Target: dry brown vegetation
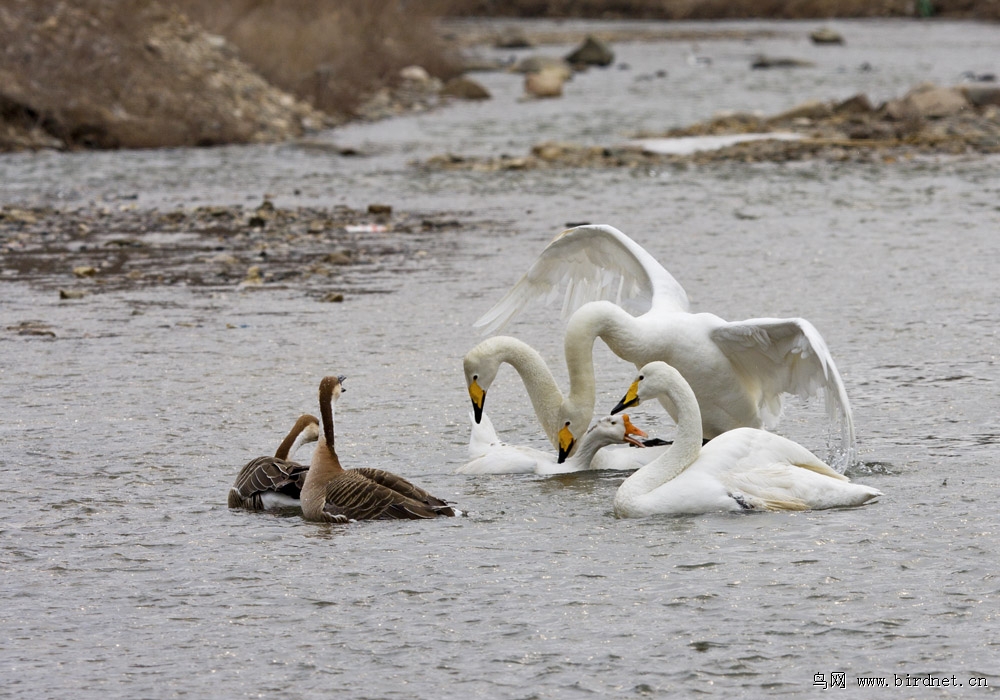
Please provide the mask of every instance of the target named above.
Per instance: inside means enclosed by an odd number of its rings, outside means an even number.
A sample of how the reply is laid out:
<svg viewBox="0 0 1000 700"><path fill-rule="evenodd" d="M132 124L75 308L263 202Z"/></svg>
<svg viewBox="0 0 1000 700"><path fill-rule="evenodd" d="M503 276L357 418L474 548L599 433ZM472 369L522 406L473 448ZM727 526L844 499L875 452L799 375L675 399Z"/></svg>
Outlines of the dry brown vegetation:
<svg viewBox="0 0 1000 700"><path fill-rule="evenodd" d="M315 107L336 119L350 117L357 106L379 88L393 82L400 68L415 62L444 78L455 72L427 17L416 15L404 3L355 0L132 0L125 10L119 0L4 0L0 5L0 148L75 147L157 147L282 140L330 122Z"/></svg>
<svg viewBox="0 0 1000 700"><path fill-rule="evenodd" d="M434 30L431 16L423 13L429 3L375 2L368 0L232 0L225 2L210 0L172 0L193 19L212 31L224 36L237 47L242 57L272 83L309 101L317 107L333 114L349 115L377 88L395 81L401 68L415 64L423 67L431 74L445 79L457 73L457 62L451 59L447 49Z"/></svg>
<svg viewBox="0 0 1000 700"><path fill-rule="evenodd" d="M845 17L903 17L929 13L936 16L1000 20L1000 0L501 0L448 0L447 14L473 16L623 18L674 20L745 19L750 18L794 19Z"/></svg>

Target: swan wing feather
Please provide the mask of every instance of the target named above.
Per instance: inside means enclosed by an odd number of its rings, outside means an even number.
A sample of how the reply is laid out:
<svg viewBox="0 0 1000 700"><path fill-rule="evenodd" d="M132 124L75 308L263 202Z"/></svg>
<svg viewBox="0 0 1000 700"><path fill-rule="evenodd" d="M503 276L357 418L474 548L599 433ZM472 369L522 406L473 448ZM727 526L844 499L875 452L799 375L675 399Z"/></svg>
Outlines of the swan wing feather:
<svg viewBox="0 0 1000 700"><path fill-rule="evenodd" d="M609 225L586 225L564 231L551 241L521 279L509 290L505 296L474 323L485 335L499 331L522 309L535 299L557 297L560 288L565 287L562 312L565 319L587 301L610 300L635 313L643 313L651 309L670 311L688 311L689 303L686 292L673 276L645 250L622 232Z"/></svg>
<svg viewBox="0 0 1000 700"><path fill-rule="evenodd" d="M757 318L736 322L725 322L711 331L712 339L730 360L747 382L757 382L761 393L760 410L766 426L773 427L781 416L783 392L806 397L815 396L822 388L827 414L833 425L839 428L841 448L837 463L845 467L856 458L856 438L851 410L845 386L824 340L818 330L807 320L800 318Z"/></svg>

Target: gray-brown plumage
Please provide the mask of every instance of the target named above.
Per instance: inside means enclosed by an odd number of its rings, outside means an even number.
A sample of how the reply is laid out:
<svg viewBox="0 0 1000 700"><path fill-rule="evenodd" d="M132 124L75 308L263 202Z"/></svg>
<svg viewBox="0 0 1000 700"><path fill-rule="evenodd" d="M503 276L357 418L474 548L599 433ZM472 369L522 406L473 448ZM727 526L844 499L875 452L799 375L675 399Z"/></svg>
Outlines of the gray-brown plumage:
<svg viewBox="0 0 1000 700"><path fill-rule="evenodd" d="M242 468L229 492L228 507L259 511L300 506L299 498L309 466L289 460L303 443L319 440L318 418L305 413L298 420L279 446L273 457L264 456L251 460Z"/></svg>
<svg viewBox="0 0 1000 700"><path fill-rule="evenodd" d="M301 495L303 518L313 521L345 523L354 520L385 519L417 519L456 515L456 511L444 501L435 497L399 476L379 469L365 468L344 470L335 451L334 432L334 405L343 390L344 376L327 376L320 382L319 397L322 422L322 435L313 456Z"/></svg>

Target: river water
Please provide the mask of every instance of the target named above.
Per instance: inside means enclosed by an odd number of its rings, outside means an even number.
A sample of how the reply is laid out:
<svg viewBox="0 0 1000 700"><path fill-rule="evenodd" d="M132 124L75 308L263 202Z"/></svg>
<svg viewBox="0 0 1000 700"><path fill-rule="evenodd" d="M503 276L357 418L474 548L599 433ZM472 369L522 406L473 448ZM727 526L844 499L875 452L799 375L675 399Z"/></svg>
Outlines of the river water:
<svg viewBox="0 0 1000 700"><path fill-rule="evenodd" d="M2 697L532 698L804 695L831 683L857 689L861 678L882 677L898 697L983 696L1000 686L998 451L997 267L1000 263L1000 160L976 156L924 158L885 164L727 164L638 172L626 169L432 173L408 164L438 154L519 155L548 138L606 145L736 108L775 112L811 98L893 97L924 79L954 85L964 70L995 71L1000 27L966 23L834 22L847 47L812 47L806 38L814 23L733 23L722 27L774 31L768 39L616 43L618 67L577 75L561 100L520 103L521 78L502 73L477 75L495 99L331 132L316 140L362 152L349 159L314 144L145 152L0 156L0 200L7 205L190 207L205 204L255 204L267 193L278 206L389 203L401 211L449 212L462 225L408 241L411 258L393 274L378 273L341 304L323 304L292 285L252 292L238 287L159 287L113 291L66 303L48 287L3 276L0 330L30 319L47 323L56 338L0 334L1 467L5 478L0 519L0 664ZM862 462L848 474L886 494L866 507L838 511L616 520L610 508L621 474L467 477L452 473L465 459L469 427L461 358L479 339L470 325L516 280L553 234L579 220L610 223L633 236L681 281L696 307L729 318L802 315L824 333L853 403ZM316 386L324 374L348 375L338 413L338 450L347 466L377 466L401 473L469 512L465 518L330 526L227 510L226 491L244 461L272 451L297 414L316 410ZM491 391L488 409L504 439L546 446L515 373L505 367ZM539 304L506 329L537 347L564 380L557 312ZM793 401L779 429L823 454L821 406ZM621 397L634 371L597 343L599 411ZM749 59L760 52L814 59L816 69L749 71ZM637 425L657 431L667 420L654 405L632 413ZM709 70L688 66L684 55L693 48L714 58ZM953 678L963 688L906 687Z"/></svg>

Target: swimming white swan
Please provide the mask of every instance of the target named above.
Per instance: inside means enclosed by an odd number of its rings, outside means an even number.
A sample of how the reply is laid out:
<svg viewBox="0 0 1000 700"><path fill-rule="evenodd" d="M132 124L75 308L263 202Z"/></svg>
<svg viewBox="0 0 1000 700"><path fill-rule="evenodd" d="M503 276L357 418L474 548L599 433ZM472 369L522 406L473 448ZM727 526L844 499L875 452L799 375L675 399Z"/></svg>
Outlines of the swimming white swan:
<svg viewBox="0 0 1000 700"><path fill-rule="evenodd" d="M662 455L627 478L617 490L614 501L614 512L619 517L641 517L657 514L698 514L717 511L818 509L859 505L882 494L874 488L852 483L799 444L773 433L753 428L739 428L719 435L703 446L698 402L689 385L677 370L663 362L652 362L642 367L637 378L612 413L652 398L667 398L678 412L677 431L673 445Z"/></svg>
<svg viewBox="0 0 1000 700"><path fill-rule="evenodd" d="M835 463L841 470L856 459L854 426L846 390L824 340L812 324L801 318L758 318L730 323L711 313L690 313L686 291L652 256L623 233L607 225L587 225L565 231L548 244L525 275L475 325L487 333L499 330L534 298L546 296L567 282L563 314L575 310L569 318L566 333L591 351L593 339L600 337L615 354L638 367L655 360L665 361L678 369L692 387L701 407L704 437L708 439L737 427L774 427L781 415L783 393L812 396L822 388L831 425L840 427L840 452ZM676 409L665 400L664 406L676 421ZM632 315L622 305L634 309L638 315Z"/></svg>
<svg viewBox="0 0 1000 700"><path fill-rule="evenodd" d="M456 473L477 475L531 473L542 475L562 474L595 469L594 459L604 447L623 442L640 447L644 446L632 436L645 436L644 432L634 426L627 415L603 417L584 433L573 455L565 458L569 441L573 440L568 431L563 432L563 445L558 456L529 447L509 445L500 441L493 428L488 416L484 414L478 424L473 420L470 442L470 455L475 451L480 452L467 463L457 469Z"/></svg>
<svg viewBox="0 0 1000 700"><path fill-rule="evenodd" d="M376 519L418 519L457 515L456 511L444 501L392 473L373 468L343 469L334 448L334 404L343 391L344 376L327 376L320 382L319 393L322 433L310 464L301 493L301 502L304 519L314 521L345 523L350 521Z"/></svg>
<svg viewBox="0 0 1000 700"><path fill-rule="evenodd" d="M263 456L251 460L241 469L229 491L228 507L258 511L285 508L300 507L299 496L309 467L290 460L302 444L319 440L318 418L304 413L297 420L272 457Z"/></svg>
<svg viewBox="0 0 1000 700"><path fill-rule="evenodd" d="M576 326L565 335L564 350L569 374L570 388L568 395L563 394L545 360L535 349L516 338L508 336L494 336L483 341L467 353L463 361L466 382L473 407L474 418L470 446L478 439L495 443L500 442L491 423L488 427L479 426L480 421L489 421L483 412L487 393L503 363L511 364L521 378L541 426L555 449L560 450L566 443L570 447L564 456L573 456L579 442L577 436L589 426L593 417L596 391L592 348L595 336L587 336L585 327ZM641 452L624 447L601 450L593 459L593 469L621 470L636 469L662 451L658 446ZM524 460L524 471L530 472L532 460L549 458L548 454L529 447L507 446L511 464ZM522 459L513 459L517 449L521 451ZM470 452L470 458L480 456Z"/></svg>

